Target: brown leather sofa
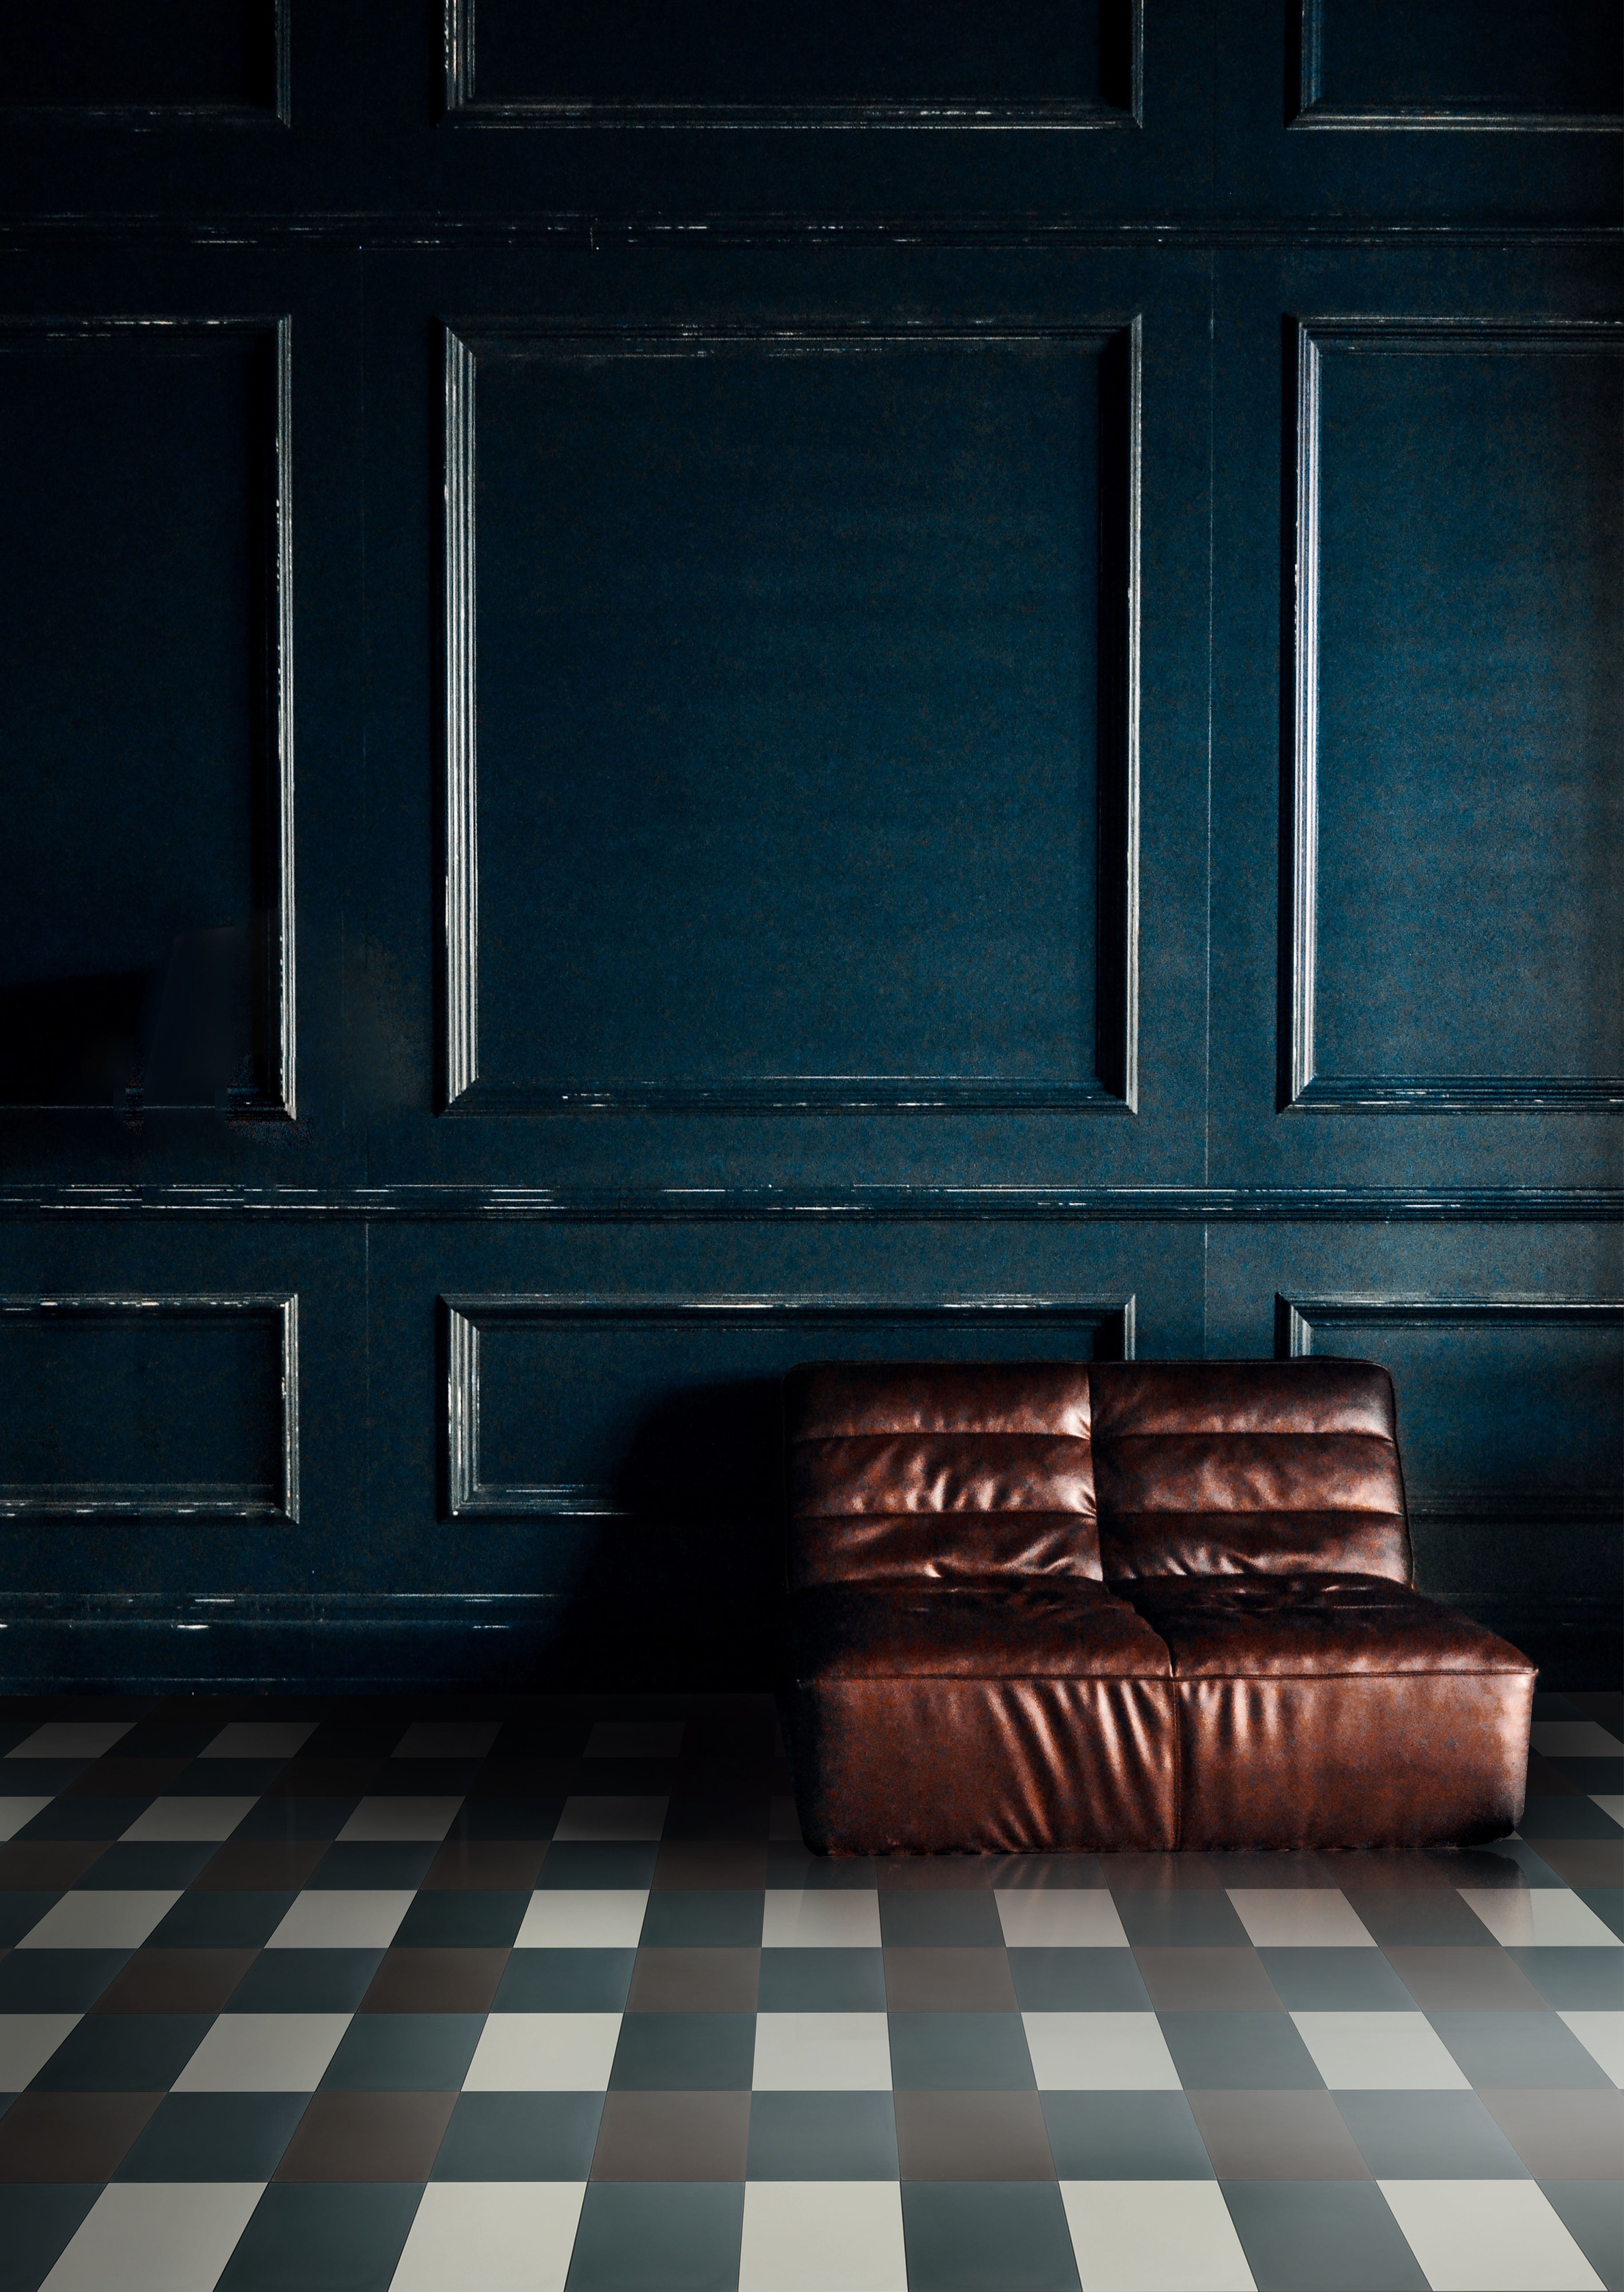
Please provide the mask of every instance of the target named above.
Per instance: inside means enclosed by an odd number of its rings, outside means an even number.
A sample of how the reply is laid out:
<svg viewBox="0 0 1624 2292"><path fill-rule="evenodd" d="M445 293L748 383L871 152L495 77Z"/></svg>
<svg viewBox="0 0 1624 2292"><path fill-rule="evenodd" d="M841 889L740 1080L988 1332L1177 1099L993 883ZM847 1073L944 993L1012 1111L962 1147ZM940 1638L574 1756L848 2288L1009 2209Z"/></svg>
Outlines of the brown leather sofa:
<svg viewBox="0 0 1624 2292"><path fill-rule="evenodd" d="M1285 1363L824 1364L792 1371L785 1391L792 1673L785 1709L800 1818L808 1844L836 1854L1392 1846L1484 1841L1514 1828L1523 1804L1534 1667L1503 1639L1415 1591L1390 1377L1373 1364L1314 1358Z"/></svg>

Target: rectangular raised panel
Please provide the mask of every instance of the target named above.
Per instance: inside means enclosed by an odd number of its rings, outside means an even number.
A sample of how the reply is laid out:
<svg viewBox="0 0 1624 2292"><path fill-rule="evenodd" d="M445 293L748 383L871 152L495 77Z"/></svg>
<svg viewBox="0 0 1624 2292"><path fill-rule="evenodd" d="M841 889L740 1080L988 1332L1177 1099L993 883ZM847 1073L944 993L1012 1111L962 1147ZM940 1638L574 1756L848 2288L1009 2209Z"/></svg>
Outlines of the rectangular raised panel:
<svg viewBox="0 0 1624 2292"><path fill-rule="evenodd" d="M294 1043L290 323L285 320L144 318L0 321L0 419L13 447L0 471L0 771L6 787L11 891L0 908L0 1105L52 1108L208 1106L259 1116L293 1114Z"/></svg>
<svg viewBox="0 0 1624 2292"><path fill-rule="evenodd" d="M744 16L728 0L695 0L654 11L629 0L539 8L511 0L446 0L446 111L455 119L565 126L1087 128L1134 124L1140 107L1141 0L1024 0L1015 7L983 4L945 12L924 0L826 5L813 14L760 8Z"/></svg>
<svg viewBox="0 0 1624 2292"><path fill-rule="evenodd" d="M447 331L446 354L446 1101L459 1113L568 1113L610 1109L915 1110L994 1108L1118 1111L1136 1102L1139 341L1137 323L1075 328L591 332L491 322Z"/></svg>
<svg viewBox="0 0 1624 2292"><path fill-rule="evenodd" d="M1294 441L1287 474L1288 547L1295 577L1287 606L1282 889L1281 1106L1346 1112L1590 1112L1624 1107L1624 533L1616 512L1618 440L1624 414L1624 327L1556 320L1524 324L1368 318L1293 321Z"/></svg>
<svg viewBox="0 0 1624 2292"><path fill-rule="evenodd" d="M782 1440L777 1382L790 1367L809 1359L1122 1359L1134 1352L1134 1302L1009 1296L929 1299L682 1295L603 1298L509 1295L445 1298L447 1393L447 1499L452 1518L655 1515L695 1521L776 1516Z"/></svg>
<svg viewBox="0 0 1624 2292"><path fill-rule="evenodd" d="M1288 7L1300 10L1299 87L1293 126L1298 128L1578 132L1618 130L1624 108L1624 20L1615 0L1285 0Z"/></svg>
<svg viewBox="0 0 1624 2292"><path fill-rule="evenodd" d="M185 117L237 125L286 118L286 0L142 0L142 4L109 8L103 0L51 0L51 5L9 9L0 54L0 108L115 119Z"/></svg>
<svg viewBox="0 0 1624 2292"><path fill-rule="evenodd" d="M108 1295L0 1298L0 1394L4 1394L5 1479L0 1485L0 1521L208 1519L293 1522L298 1519L298 1304L293 1295Z"/></svg>
<svg viewBox="0 0 1624 2292"><path fill-rule="evenodd" d="M1376 1359L1392 1370L1419 1584L1457 1599L1587 1602L1617 1617L1620 1529L1624 1518L1624 1302L1541 1296L1347 1296L1277 1300L1277 1352L1282 1357L1330 1354Z"/></svg>

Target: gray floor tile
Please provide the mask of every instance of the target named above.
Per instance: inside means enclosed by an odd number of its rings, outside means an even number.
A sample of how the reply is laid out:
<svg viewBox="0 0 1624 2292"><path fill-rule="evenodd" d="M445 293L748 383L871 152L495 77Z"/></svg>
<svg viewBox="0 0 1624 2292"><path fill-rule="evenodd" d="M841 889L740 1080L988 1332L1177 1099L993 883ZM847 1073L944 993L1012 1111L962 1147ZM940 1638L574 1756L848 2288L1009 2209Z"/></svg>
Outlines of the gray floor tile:
<svg viewBox="0 0 1624 2292"><path fill-rule="evenodd" d="M263 2195L219 2280L218 2292L387 2292L420 2199L421 2188L409 2184L306 2183L271 2183Z"/></svg>
<svg viewBox="0 0 1624 2292"><path fill-rule="evenodd" d="M1491 1946L1496 1939L1455 1891L1428 1889L1413 1891L1394 1888L1348 1891L1347 1899L1378 1944L1383 1947Z"/></svg>
<svg viewBox="0 0 1624 2292"><path fill-rule="evenodd" d="M1559 2010L1624 2010L1624 1950L1607 1947L1513 1947L1506 1953L1516 1963L1548 2005Z"/></svg>
<svg viewBox="0 0 1624 2292"><path fill-rule="evenodd" d="M1112 1894L1130 1944L1147 1948L1192 1946L1250 1948L1250 1938L1226 1893L1217 1889L1131 1889L1113 1886Z"/></svg>
<svg viewBox="0 0 1624 2292"><path fill-rule="evenodd" d="M619 2092L607 2095L591 2168L592 2181L624 2183L743 2182L745 2178L752 2095L744 2092Z"/></svg>
<svg viewBox="0 0 1624 2292"><path fill-rule="evenodd" d="M604 2096L594 2093L462 2093L456 2102L434 2161L432 2176L435 2180L585 2182L590 2171L600 2123Z"/></svg>
<svg viewBox="0 0 1624 2292"><path fill-rule="evenodd" d="M935 1889L880 1893L879 1900L882 1943L890 1947L982 1946L1002 1947L1003 1936L993 1893L986 1889L952 1891Z"/></svg>
<svg viewBox="0 0 1624 2292"><path fill-rule="evenodd" d="M1617 2091L1512 2088L1483 2091L1484 2104L1533 2176L1539 2179L1624 2179L1624 2094Z"/></svg>
<svg viewBox="0 0 1624 2292"><path fill-rule="evenodd" d="M904 2184L902 2199L910 2292L1078 2292L1079 2278L1058 2187L1051 2183L945 2183L916 2182Z"/></svg>
<svg viewBox="0 0 1624 2292"><path fill-rule="evenodd" d="M1033 2091L898 2091L895 2096L897 2148L903 2181L1051 2182L1057 2177L1040 2097Z"/></svg>
<svg viewBox="0 0 1624 2292"><path fill-rule="evenodd" d="M1186 2089L1223 2090L1256 2089L1323 2089L1324 2082L1289 2015L1256 2013L1162 2013L1157 2018Z"/></svg>
<svg viewBox="0 0 1624 2292"><path fill-rule="evenodd" d="M1252 2182L1224 2183L1223 2192L1259 2292L1427 2292L1427 2282L1379 2191L1371 2182Z"/></svg>
<svg viewBox="0 0 1624 2292"><path fill-rule="evenodd" d="M594 2183L587 2188L567 2283L568 2292L736 2292L743 2225L744 2184L675 2183L648 2185Z"/></svg>
<svg viewBox="0 0 1624 2292"><path fill-rule="evenodd" d="M206 2181L269 2182L308 2104L309 2095L296 2093L268 2094L169 2094L119 2165L115 2178L168 2183Z"/></svg>
<svg viewBox="0 0 1624 2292"><path fill-rule="evenodd" d="M762 1949L756 2005L760 2012L801 2011L884 2011L887 2001L882 1952L878 1949L787 1948Z"/></svg>
<svg viewBox="0 0 1624 2292"><path fill-rule="evenodd" d="M311 2012L328 2013L354 2011L360 2004L386 1954L382 1949L293 1949L262 1951L232 1994L228 2006L231 2013Z"/></svg>
<svg viewBox="0 0 1624 2292"><path fill-rule="evenodd" d="M1408 2011L1414 2003L1383 1951L1363 1947L1308 1947L1263 1948L1258 1952L1283 2006L1289 2011Z"/></svg>
<svg viewBox="0 0 1624 2292"><path fill-rule="evenodd" d="M888 2005L894 2013L955 2011L1017 2012L1017 1998L1004 1948L933 1946L920 1948L886 1948L883 1956Z"/></svg>
<svg viewBox="0 0 1624 2292"><path fill-rule="evenodd" d="M1184 1945L1172 1947L1138 1946L1133 1952L1152 2004L1157 2011L1243 2011L1282 2012L1282 2004L1257 1950L1250 1946Z"/></svg>
<svg viewBox="0 0 1624 2292"><path fill-rule="evenodd" d="M1022 2011L1094 2011L1143 2012L1150 2010L1150 1999L1132 1950L1105 1948L1039 1947L1011 1949L1007 1953L1018 2005Z"/></svg>
<svg viewBox="0 0 1624 2292"><path fill-rule="evenodd" d="M784 2179L821 2181L897 2179L899 2169L893 2097L889 2093L757 2093L752 2094L748 2176L752 2180Z"/></svg>
<svg viewBox="0 0 1624 2292"><path fill-rule="evenodd" d="M212 2014L104 2014L89 2015L70 2030L34 2079L31 2090L66 2092L166 2092L207 2033L214 2018Z"/></svg>
<svg viewBox="0 0 1624 2292"><path fill-rule="evenodd" d="M1338 2093L1336 2103L1373 2175L1379 2179L1414 2178L1444 2180L1526 2177L1526 2169L1478 2094L1456 2092L1404 2090Z"/></svg>
<svg viewBox="0 0 1624 2292"><path fill-rule="evenodd" d="M76 1884L76 1890L175 1890L189 1886L217 1851L218 1841L115 1843L107 1849Z"/></svg>
<svg viewBox="0 0 1624 2292"><path fill-rule="evenodd" d="M459 2091L486 2020L482 2014L372 2013L355 2016L346 2030L321 2081L323 2090L375 2091Z"/></svg>
<svg viewBox="0 0 1624 2292"><path fill-rule="evenodd" d="M889 2021L893 2088L959 2091L1035 2089L1035 2081L1019 2014L962 2013L891 2014Z"/></svg>
<svg viewBox="0 0 1624 2292"><path fill-rule="evenodd" d="M1186 2094L1154 2092L1050 2092L1041 2095L1056 2172L1059 2179L1138 2180L1213 2179L1213 2168Z"/></svg>
<svg viewBox="0 0 1624 2292"><path fill-rule="evenodd" d="M752 2014L653 2013L628 2014L623 2022L609 2082L613 2089L690 2091L751 2088L753 2064L755 2021Z"/></svg>
<svg viewBox="0 0 1624 2292"><path fill-rule="evenodd" d="M58 2183L0 2185L0 2292L36 2292L101 2192L101 2183Z"/></svg>
<svg viewBox="0 0 1624 2292"><path fill-rule="evenodd" d="M1624 2187L1616 2182L1592 2182L1553 2179L1540 2182L1542 2191L1609 2292L1624 2292Z"/></svg>
<svg viewBox="0 0 1624 2292"><path fill-rule="evenodd" d="M709 1890L683 1888L657 1891L650 1894L640 1939L644 1947L663 1948L725 1947L729 1948L760 1948L762 1937L764 1894L757 1890Z"/></svg>
<svg viewBox="0 0 1624 2292"><path fill-rule="evenodd" d="M1330 2093L1297 2090L1191 2091L1189 2104L1218 2179L1225 2181L1364 2181L1372 2176Z"/></svg>
<svg viewBox="0 0 1624 2292"><path fill-rule="evenodd" d="M1416 2004L1425 2010L1524 2012L1543 2010L1546 2001L1505 1949L1496 1946L1484 1948L1389 1946L1385 1954Z"/></svg>
<svg viewBox="0 0 1624 2292"><path fill-rule="evenodd" d="M1427 2017L1475 2087L1610 2088L1610 2079L1555 2013L1433 2012Z"/></svg>
<svg viewBox="0 0 1624 2292"><path fill-rule="evenodd" d="M396 1890L421 1887L438 1849L431 1841L338 1842L329 1847L305 1883L310 1888L345 1890L375 1888Z"/></svg>
<svg viewBox="0 0 1624 2292"><path fill-rule="evenodd" d="M634 1949L514 1949L509 1957L495 1996L496 2011L621 2011L625 2006L636 1956Z"/></svg>
<svg viewBox="0 0 1624 2292"><path fill-rule="evenodd" d="M658 1854L657 1841L597 1844L551 1844L535 1883L538 1891L617 1889L646 1889L651 1886Z"/></svg>

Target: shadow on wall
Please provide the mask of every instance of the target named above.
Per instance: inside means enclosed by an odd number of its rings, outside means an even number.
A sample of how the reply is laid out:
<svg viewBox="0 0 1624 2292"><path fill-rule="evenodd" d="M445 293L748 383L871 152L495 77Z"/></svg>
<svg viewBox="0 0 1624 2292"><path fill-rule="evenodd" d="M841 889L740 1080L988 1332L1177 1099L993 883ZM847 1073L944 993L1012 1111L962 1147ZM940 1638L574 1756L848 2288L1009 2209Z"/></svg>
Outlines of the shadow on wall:
<svg viewBox="0 0 1624 2292"><path fill-rule="evenodd" d="M781 1384L776 1376L680 1385L665 1393L636 1424L611 1486L621 1515L604 1521L570 1598L576 1622L561 1661L571 1676L593 1685L765 1689L776 1683L784 1645L784 1620Z"/></svg>
<svg viewBox="0 0 1624 2292"><path fill-rule="evenodd" d="M178 933L161 968L0 983L0 1102L15 1105L112 1106L133 1111L143 1106L215 1106L234 1091L252 1089L255 1078L253 932L247 925L228 925Z"/></svg>

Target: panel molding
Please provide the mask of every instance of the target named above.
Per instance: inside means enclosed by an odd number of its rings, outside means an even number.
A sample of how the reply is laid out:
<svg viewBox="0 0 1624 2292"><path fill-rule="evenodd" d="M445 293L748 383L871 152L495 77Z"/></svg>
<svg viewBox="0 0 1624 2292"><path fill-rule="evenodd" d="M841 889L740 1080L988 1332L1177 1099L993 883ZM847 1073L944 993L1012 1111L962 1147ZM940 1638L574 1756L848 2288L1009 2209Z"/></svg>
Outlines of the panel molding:
<svg viewBox="0 0 1624 2292"><path fill-rule="evenodd" d="M55 344L85 349L100 343L135 343L159 354L205 351L234 339L262 344L268 359L269 439L263 441L269 532L265 625L260 635L264 677L263 764L258 756L252 764L265 858L255 866L265 876L269 926L258 1023L263 1031L263 1086L227 1092L226 1112L237 1120L291 1121L296 1118L296 951L293 650L292 319L287 313L274 317L100 315L80 318L0 316L0 356ZM127 1119L162 1109L149 1107L139 1087L132 1086L112 1106L63 1109L18 1102L7 1106L7 1116L33 1112L114 1113Z"/></svg>
<svg viewBox="0 0 1624 2292"><path fill-rule="evenodd" d="M1377 1186L1306 1188L945 1186L906 1183L821 1188L690 1186L630 1188L440 1182L314 1187L245 1185L234 1183L68 1183L0 1182L0 1222L28 1223L240 1219L328 1223L511 1221L597 1223L1612 1223L1624 1221L1624 1190L1596 1187L1402 1188Z"/></svg>
<svg viewBox="0 0 1624 2292"><path fill-rule="evenodd" d="M290 34L292 0L270 0L272 48L272 101L269 106L224 101L170 101L67 103L43 102L0 104L0 123L14 125L58 123L67 125L104 124L137 129L173 125L225 128L285 128L292 125Z"/></svg>
<svg viewBox="0 0 1624 2292"><path fill-rule="evenodd" d="M1501 355L1624 356L1624 326L1615 321L1554 319L1522 323L1451 317L1396 318L1352 315L1288 319L1286 324L1290 416L1283 491L1286 579L1282 585L1282 745L1280 874L1280 979L1278 1109L1281 1113L1404 1114L1614 1114L1624 1110L1624 1077L1323 1076L1317 1071L1315 1041L1318 871L1318 744L1321 360L1324 346L1358 353L1457 354L1466 349Z"/></svg>
<svg viewBox="0 0 1624 2292"><path fill-rule="evenodd" d="M1594 1328L1624 1327L1624 1299L1596 1299L1552 1293L1503 1293L1493 1295L1392 1292L1345 1294L1298 1298L1275 1294L1275 1358L1283 1360L1310 1357L1315 1327L1339 1328L1380 1323L1451 1325L1538 1322Z"/></svg>
<svg viewBox="0 0 1624 2292"><path fill-rule="evenodd" d="M83 1520L172 1520L177 1517L296 1525L299 1519L300 1489L298 1298L294 1292L153 1295L115 1293L0 1296L0 1320L68 1324L76 1320L105 1322L168 1317L194 1320L241 1315L275 1322L281 1361L281 1423L278 1446L279 1489L268 1497L249 1484L197 1481L157 1482L0 1483L0 1521L58 1523Z"/></svg>
<svg viewBox="0 0 1624 2292"><path fill-rule="evenodd" d="M590 1482L494 1483L483 1479L480 1468L481 1335L491 1327L598 1326L683 1328L704 1326L839 1328L905 1322L929 1328L1018 1320L1023 1326L1080 1328L1114 1349L1108 1358L1134 1358L1136 1296L1108 1300L1013 1295L887 1298L874 1295L671 1294L616 1296L499 1293L442 1296L447 1367L446 1433L446 1508L449 1518L622 1518L633 1516L608 1485Z"/></svg>
<svg viewBox="0 0 1624 2292"><path fill-rule="evenodd" d="M1387 106L1339 106L1327 103L1323 93L1323 0L1301 0L1293 26L1297 42L1295 105L1290 108L1286 125L1290 130L1455 132L1542 133L1619 133L1624 130L1624 114L1547 111L1465 103Z"/></svg>
<svg viewBox="0 0 1624 2292"><path fill-rule="evenodd" d="M1084 132L1142 125L1144 25L1142 0L1104 0L1121 19L1125 101L1031 99L1009 101L851 99L813 103L645 102L619 101L482 100L476 95L476 0L444 0L444 110L449 123L478 126L555 128L779 130L934 130Z"/></svg>
<svg viewBox="0 0 1624 2292"><path fill-rule="evenodd" d="M444 1112L462 1117L631 1113L912 1115L1002 1111L1122 1115L1137 1110L1139 900L1139 754L1142 328L1138 314L1079 326L921 326L899 329L788 321L770 327L575 326L534 319L457 320L444 325L443 740L446 779ZM478 1046L478 855L477 633L477 379L478 358L702 358L731 349L776 357L870 356L945 346L978 351L1033 344L1072 346L1100 356L1102 432L1113 408L1122 423L1120 479L1102 494L1099 787L1101 861L1097 902L1102 962L1097 964L1095 1060L1104 1077L1075 1085L1025 1084L935 1075L787 1074L744 1083L670 1084L635 1079L576 1086L494 1084L480 1074Z"/></svg>

